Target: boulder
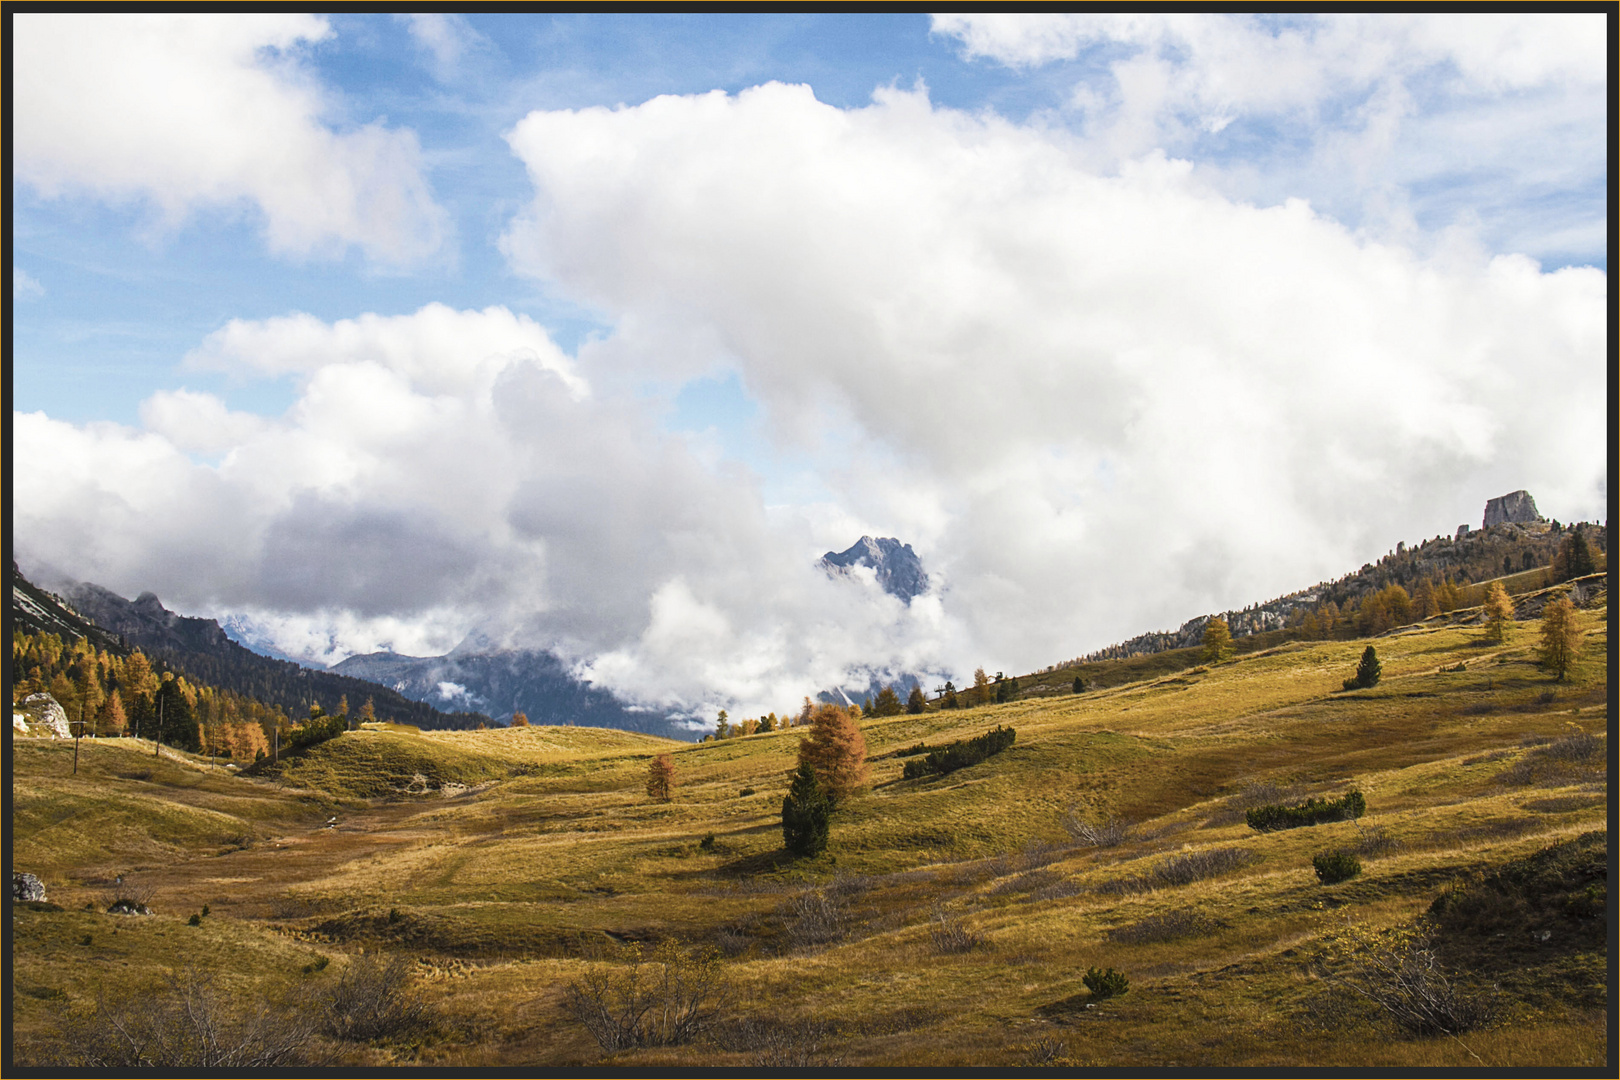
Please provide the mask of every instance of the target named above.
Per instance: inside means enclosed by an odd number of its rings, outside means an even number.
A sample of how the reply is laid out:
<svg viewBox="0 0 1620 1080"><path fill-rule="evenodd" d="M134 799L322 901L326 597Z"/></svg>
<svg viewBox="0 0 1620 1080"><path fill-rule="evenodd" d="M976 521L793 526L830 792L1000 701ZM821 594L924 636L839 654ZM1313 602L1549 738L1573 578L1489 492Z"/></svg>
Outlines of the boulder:
<svg viewBox="0 0 1620 1080"><path fill-rule="evenodd" d="M12 885L13 901L18 902L44 902L47 898L44 885L35 875L14 871Z"/></svg>
<svg viewBox="0 0 1620 1080"><path fill-rule="evenodd" d="M14 733L37 737L66 739L72 737L68 718L62 706L48 693L30 694L19 706L14 707Z"/></svg>
<svg viewBox="0 0 1620 1080"><path fill-rule="evenodd" d="M1525 523L1538 522L1542 520L1532 497L1526 490L1519 490L1509 494L1488 500L1485 508L1483 522L1485 528L1508 523Z"/></svg>

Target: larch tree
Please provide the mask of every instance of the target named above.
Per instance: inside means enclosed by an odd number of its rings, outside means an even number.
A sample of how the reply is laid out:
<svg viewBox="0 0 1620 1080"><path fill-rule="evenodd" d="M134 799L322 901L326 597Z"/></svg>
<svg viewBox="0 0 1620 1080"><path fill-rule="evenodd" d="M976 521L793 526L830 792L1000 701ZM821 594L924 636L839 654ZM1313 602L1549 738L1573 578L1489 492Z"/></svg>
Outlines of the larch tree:
<svg viewBox="0 0 1620 1080"><path fill-rule="evenodd" d="M1542 664L1554 672L1557 681L1563 681L1574 662L1580 655L1582 634L1577 623L1575 606L1566 596L1546 604L1540 630L1541 641L1540 652Z"/></svg>
<svg viewBox="0 0 1620 1080"><path fill-rule="evenodd" d="M812 768L823 791L834 808L864 788L869 778L864 737L850 712L837 705L825 704L815 709L810 724L810 737L799 742L799 762Z"/></svg>
<svg viewBox="0 0 1620 1080"><path fill-rule="evenodd" d="M675 771L671 754L659 754L650 762L647 776L646 789L648 796L655 801L667 803L672 800L675 781Z"/></svg>
<svg viewBox="0 0 1620 1080"><path fill-rule="evenodd" d="M376 722L377 718L376 716L373 697L368 696L359 713L359 720L361 724Z"/></svg>
<svg viewBox="0 0 1620 1080"><path fill-rule="evenodd" d="M123 706L120 691L115 687L108 695L97 716L97 726L98 734L109 736L118 736L123 734L127 724L127 716Z"/></svg>
<svg viewBox="0 0 1620 1080"><path fill-rule="evenodd" d="M984 669L980 667L975 670L973 687L971 691L971 705L980 706L990 703L990 680Z"/></svg>
<svg viewBox="0 0 1620 1080"><path fill-rule="evenodd" d="M1203 650L1200 658L1207 664L1219 664L1230 660L1234 654L1231 635L1227 622L1221 616L1212 616L1206 625L1202 636Z"/></svg>
<svg viewBox="0 0 1620 1080"><path fill-rule="evenodd" d="M1507 629L1513 620L1514 611L1513 606L1504 586L1498 581L1494 581L1489 585L1483 608L1487 639L1496 642L1505 642L1507 634Z"/></svg>

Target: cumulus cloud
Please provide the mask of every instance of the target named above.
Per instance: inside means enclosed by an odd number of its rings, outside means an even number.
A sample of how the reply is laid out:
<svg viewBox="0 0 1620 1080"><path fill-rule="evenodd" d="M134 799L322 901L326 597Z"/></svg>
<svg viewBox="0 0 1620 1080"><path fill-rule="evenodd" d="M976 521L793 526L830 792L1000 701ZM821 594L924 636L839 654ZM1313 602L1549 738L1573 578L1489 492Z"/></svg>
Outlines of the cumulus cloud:
<svg viewBox="0 0 1620 1080"><path fill-rule="evenodd" d="M693 709L717 703L779 710L817 686L838 684L863 665L911 668L935 655L949 631L937 606L901 604L869 583L836 583L814 568L824 536L800 513L768 514L753 475L734 464L711 469L682 437L659 432L653 401L599 395L536 323L501 308L462 312L433 304L411 315L323 322L303 315L227 324L187 357L190 364L243 376L292 374L298 400L273 420L233 412L216 396L184 390L156 394L141 407L143 431L108 424L77 427L35 413L16 417L16 452L33 464L19 478L15 509L24 564L74 558L63 570L129 594L150 588L179 609L235 615L283 652L327 662L381 647L420 655L447 652L470 633L489 645L554 647L589 676L638 702ZM217 464L195 462L190 452L219 454Z"/></svg>
<svg viewBox="0 0 1620 1080"><path fill-rule="evenodd" d="M1007 670L1021 670L1205 611L1263 598L1346 571L1391 546L1475 518L1485 497L1524 486L1567 516L1598 514L1604 495L1604 275L1587 269L1544 274L1528 259L1453 252L1428 256L1361 237L1296 200L1266 209L1233 201L1201 184L1187 164L1150 154L1107 176L1090 168L1084 146L1047 131L934 107L922 92L881 91L868 109L841 110L817 102L809 88L771 84L740 93L658 98L636 107L531 113L508 136L538 191L535 203L504 238L514 264L606 313L619 331L581 350L581 363L676 380L715 362L734 365L774 433L848 455L823 475L847 508L916 544L926 563L950 579L945 608L974 630L973 648Z"/></svg>
<svg viewBox="0 0 1620 1080"><path fill-rule="evenodd" d="M1598 517L1606 501L1606 277L1593 269L1543 270L1526 257L1486 255L1465 239L1421 251L1354 232L1299 199L1263 207L1230 198L1183 161L1151 153L1099 170L1082 138L935 106L925 92L881 91L868 108L834 109L805 88L772 84L739 93L657 98L634 107L530 113L508 135L536 190L501 242L513 265L613 327L568 357L535 322L501 307L325 321L302 315L227 324L186 358L196 368L294 380L298 400L282 417L245 421L209 395L176 391L148 401L141 429L15 417L17 547L24 563L74 551L73 572L129 594L149 587L184 609L239 612L326 649L443 652L467 633L494 644L555 646L596 682L639 702L751 712L781 707L861 671L1026 671L1150 629L1305 586L1478 515L1485 499L1525 486L1549 516ZM728 370L759 406L759 431L818 477L816 503L770 505L749 462L713 460L657 422L673 386ZM815 569L816 557L868 533L910 540L930 573L934 591L905 606L862 576L835 580Z"/></svg>
<svg viewBox="0 0 1620 1080"><path fill-rule="evenodd" d="M1602 259L1606 149L1607 31L1602 15L1534 12L1275 16L1196 14L949 14L933 16L934 33L959 41L962 54L1022 70L1077 59L1072 106L1081 112L1094 162L1111 166L1156 148L1195 155L1231 194L1271 201L1302 193L1410 242L1422 237L1419 218L1450 225L1479 218L1497 248ZM1561 206L1560 236L1548 236L1546 218L1511 221L1498 202L1520 212L1532 193L1556 194L1565 203L1572 188L1585 189L1584 213Z"/></svg>
<svg viewBox="0 0 1620 1080"><path fill-rule="evenodd" d="M377 123L334 127L333 104L300 58L301 51L332 36L326 19L300 14L22 14L14 19L14 166L17 179L48 196L82 195L150 204L171 228L199 208L251 205L262 215L267 244L276 253L297 256L336 255L353 246L380 263L403 265L437 251L448 224L423 175L420 149L414 133Z"/></svg>

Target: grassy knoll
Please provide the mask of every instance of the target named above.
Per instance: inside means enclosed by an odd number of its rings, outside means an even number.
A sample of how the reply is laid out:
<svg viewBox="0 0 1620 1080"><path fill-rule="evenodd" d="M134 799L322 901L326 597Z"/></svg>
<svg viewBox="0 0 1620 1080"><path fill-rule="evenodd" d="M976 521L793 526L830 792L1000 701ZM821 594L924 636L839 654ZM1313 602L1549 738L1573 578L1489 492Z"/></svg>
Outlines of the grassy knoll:
<svg viewBox="0 0 1620 1080"><path fill-rule="evenodd" d="M85 743L75 779L69 745L14 739L12 810L15 866L45 879L52 903L16 910L12 1014L19 1058L48 1056L65 1011L192 964L218 968L241 1000L320 999L362 955L409 956L432 1022L408 1036L319 1045L341 1064L709 1066L776 1064L1202 1066L1597 1066L1607 1062L1604 905L1609 799L1606 607L1585 609L1586 656L1561 684L1535 665L1536 624L1516 623L1503 643L1484 642L1480 628L1441 618L1374 638L1384 676L1374 689L1341 691L1367 640L1272 644L1206 670L1157 657L1097 689L969 710L866 721L872 788L834 814L829 850L801 862L783 856L778 815L800 732L779 732L698 745L583 727L440 733L393 728L351 733L243 777L114 739ZM596 971L624 971L624 948L674 940L717 950L731 996L709 1034L687 1045L604 1051L564 1009L568 986ZM1486 1002L1491 1019L1453 1037L1401 1026L1365 996L1378 933L1423 927L1462 996ZM904 781L901 749L979 735L999 723L1018 730L1013 747L949 776ZM1351 790L1365 793L1366 817L1262 835L1246 827L1246 807ZM1330 847L1357 851L1363 872L1333 886L1318 882L1311 856ZM643 792L649 758L666 751L676 762L675 801L653 804ZM1086 846L1064 827L1068 816L1129 826L1117 845ZM1131 979L1125 996L1096 1000L1081 981L1090 966L1117 968ZM118 874L149 898L152 917L106 915ZM1443 894L1444 919L1424 923Z"/></svg>

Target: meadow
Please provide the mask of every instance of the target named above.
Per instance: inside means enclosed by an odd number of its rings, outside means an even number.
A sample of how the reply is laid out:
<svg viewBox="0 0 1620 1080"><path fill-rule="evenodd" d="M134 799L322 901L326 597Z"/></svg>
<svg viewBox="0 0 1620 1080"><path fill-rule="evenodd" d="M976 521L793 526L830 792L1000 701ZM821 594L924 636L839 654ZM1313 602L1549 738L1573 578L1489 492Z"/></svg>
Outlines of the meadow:
<svg viewBox="0 0 1620 1080"><path fill-rule="evenodd" d="M1505 642L1486 641L1473 608L1357 641L1282 642L1206 668L1188 656L1116 661L1087 693L1043 693L1001 705L863 721L872 785L833 814L828 850L807 860L784 853L779 815L802 729L690 745L623 731L566 727L437 732L382 726L345 734L248 777L135 739L85 740L74 776L69 742L13 738L12 865L44 880L49 902L13 905L13 1064L70 1060L75 1041L121 1000L164 993L166 975L210 979L234 1000L296 1013L375 957L408 961L403 989L422 1009L415 1022L365 1039L312 1031L303 1053L337 1065L741 1066L1470 1067L1602 1067L1609 1059L1607 844L1610 703L1606 595L1579 613L1585 654L1561 683L1537 664L1535 621L1512 624ZM624 980L637 953L666 959L643 971L712 979L705 1029L681 1044L606 1048L576 1016L580 990ZM1430 964L1478 1017L1463 1030L1422 1030L1390 1007L1389 958ZM905 749L980 735L1001 723L1018 732L1010 749L948 776L902 780ZM1247 826L1246 809L1354 791L1366 798L1364 817L1262 834ZM1356 853L1362 872L1331 886L1318 880L1312 857L1331 848ZM650 759L664 752L675 760L674 800L654 803L644 791ZM1382 680L1369 690L1340 689L1369 642L1382 660ZM1085 984L1087 972L1111 968L1129 978L1126 993L1103 997ZM108 914L119 895L147 904L150 916Z"/></svg>

